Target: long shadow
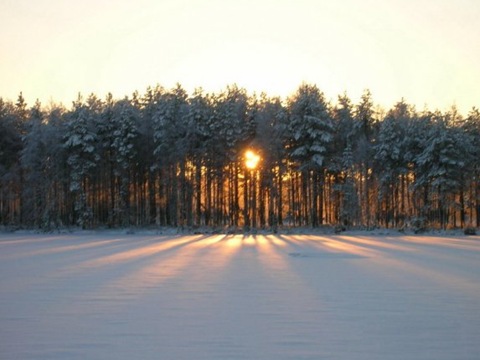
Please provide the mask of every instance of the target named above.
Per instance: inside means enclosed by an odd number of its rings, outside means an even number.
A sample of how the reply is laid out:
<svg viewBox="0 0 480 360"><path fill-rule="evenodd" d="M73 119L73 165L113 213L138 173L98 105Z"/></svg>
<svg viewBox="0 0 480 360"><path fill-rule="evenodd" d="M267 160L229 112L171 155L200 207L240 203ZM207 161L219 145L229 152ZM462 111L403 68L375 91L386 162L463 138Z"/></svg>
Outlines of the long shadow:
<svg viewBox="0 0 480 360"><path fill-rule="evenodd" d="M403 235L393 236L378 236L374 235L370 236L360 235L362 236L346 235L336 235L331 237L339 241L372 250L376 251L380 254L395 256L407 256L416 254L425 251L432 255L438 253L449 255L455 254L459 256L469 256L480 251L480 246L476 246L478 243L467 241L470 239L462 239L446 237L426 236L407 236Z"/></svg>
<svg viewBox="0 0 480 360"><path fill-rule="evenodd" d="M405 243L401 243L396 239L389 237L382 237L383 241L378 237L359 236L349 235L332 235L332 239L345 243L351 244L368 250L372 250L377 252L386 254L389 253L403 253L407 254L415 251L411 246L405 246Z"/></svg>
<svg viewBox="0 0 480 360"><path fill-rule="evenodd" d="M28 235L22 234L23 235L13 233L13 234L4 233L0 233L0 246L6 245L17 244L26 244L30 243L35 244L39 244L43 242L61 241L67 237L72 237L77 235L67 234L61 234L55 235L40 233L33 233Z"/></svg>
<svg viewBox="0 0 480 360"><path fill-rule="evenodd" d="M343 253L349 253L368 257L381 255L381 250L378 250L370 246L365 246L365 244L360 244L356 242L344 241L344 239L339 239L333 235L331 236L325 236L315 238L316 241L319 238L323 241L325 246L336 251L339 251Z"/></svg>
<svg viewBox="0 0 480 360"><path fill-rule="evenodd" d="M209 278L218 276L227 269L227 265L235 254L239 254L240 247L235 243L232 247L224 241L237 237L228 235L221 236L217 235L203 235L196 238L174 245L150 255L137 259L133 262L116 267L115 271L110 271L110 276L101 284L97 282L97 286L87 294L87 300L99 298L102 302L105 298L110 298L112 294L116 294L127 302L151 293L158 294L159 287L164 287L165 291L178 291L188 286L193 279L200 279L196 282L200 286L206 282L205 275ZM197 242L200 246L194 246Z"/></svg>
<svg viewBox="0 0 480 360"><path fill-rule="evenodd" d="M67 234L57 236L37 239L37 235L32 235L32 241L24 239L18 241L12 240L3 243L4 246L20 244L23 246L14 249L5 257L5 251L0 253L0 257L15 259L32 257L64 254L65 255L69 253L85 257L92 260L103 256L97 251L103 249L108 249L109 255L125 252L125 248L138 248L139 244L147 243L160 240L165 241L180 237L180 235L170 236L142 236L99 234ZM23 245L28 245L27 249Z"/></svg>
<svg viewBox="0 0 480 360"><path fill-rule="evenodd" d="M83 307L88 303L95 305L105 304L109 301L129 301L149 291L168 279L179 276L181 272L185 270L189 262L193 261L194 255L200 248L192 248L191 245L202 241L209 237L208 235L195 235L194 238L189 237L182 242L182 237L174 239L172 244L168 241L163 241L156 246L144 246L111 256L115 257L122 254L122 258L112 261L109 255L101 257L91 262L84 262L76 263L59 270L48 279L44 279L44 287L49 288L53 287L57 289L68 289L70 297L78 298ZM182 249L189 249L188 253L182 253ZM73 280L78 286L71 286ZM87 306L84 311L88 311Z"/></svg>
<svg viewBox="0 0 480 360"><path fill-rule="evenodd" d="M321 258L325 259L334 258L356 259L368 257L374 255L371 249L366 248L352 244L345 243L341 241L337 240L332 237L316 235L292 235L287 237L283 235L278 234L274 236L279 239L290 247L288 255L295 258Z"/></svg>
<svg viewBox="0 0 480 360"><path fill-rule="evenodd" d="M112 239L92 240L86 241L82 238L63 238L62 243L58 242L47 247L43 246L41 248L33 249L26 249L23 251L18 251L11 256L14 258L33 258L41 256L60 255L64 255L73 254L87 256L90 258L91 256L95 257L96 253L91 251L95 251L108 248L111 253L112 249L119 250L115 252L121 252L123 248L128 248L132 247L132 243L125 238L117 238ZM136 244L147 241L149 240L141 240L136 242Z"/></svg>
<svg viewBox="0 0 480 360"><path fill-rule="evenodd" d="M409 236L403 236L401 237L404 243L413 246L424 248L428 248L437 250L442 251L450 251L453 249L457 251L461 251L470 252L480 251L480 236L476 236L464 237L461 236L457 237L446 236L424 235L413 235Z"/></svg>
<svg viewBox="0 0 480 360"><path fill-rule="evenodd" d="M275 234L274 237L276 238L287 245L292 247L297 248L301 247L299 241L294 239L295 235L289 235L279 234Z"/></svg>
<svg viewBox="0 0 480 360"><path fill-rule="evenodd" d="M168 254L169 252L173 252L181 248L203 240L209 236L207 235L202 235L182 236L178 236L166 238L160 242L149 239L150 245L141 247L135 246L131 249L124 251L114 252L116 253L98 257L93 260L89 260L82 264L85 266L107 266L123 264L133 264L139 261L148 261L149 258L154 258L161 254ZM129 245L139 245L140 243L135 240ZM184 240L182 239L189 238L194 237L190 239Z"/></svg>
<svg viewBox="0 0 480 360"><path fill-rule="evenodd" d="M229 240L230 239L234 238L236 236L240 234L221 234L219 239L215 242L220 243L225 242ZM210 237L213 236L215 235L210 235Z"/></svg>

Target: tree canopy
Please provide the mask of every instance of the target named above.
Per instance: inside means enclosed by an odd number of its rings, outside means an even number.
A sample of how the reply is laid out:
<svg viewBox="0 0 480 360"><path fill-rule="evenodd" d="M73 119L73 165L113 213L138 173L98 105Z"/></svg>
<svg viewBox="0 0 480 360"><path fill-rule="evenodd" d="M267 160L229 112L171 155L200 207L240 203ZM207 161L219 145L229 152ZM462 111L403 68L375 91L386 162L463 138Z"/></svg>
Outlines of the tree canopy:
<svg viewBox="0 0 480 360"><path fill-rule="evenodd" d="M265 94L251 95L234 84L221 92L210 94L198 89L190 95L179 85L171 89L157 86L118 100L109 95L103 100L92 94L85 98L80 94L69 109L59 105L42 106L38 101L29 108L21 93L15 103L0 99L0 225L49 229L66 226L97 227L153 226L260 228L275 229L280 226L318 226L325 225L403 227L418 223L433 227L480 226L480 111L474 107L464 118L454 107L446 111L418 111L403 99L385 111L376 106L370 91L365 91L357 105L345 94L340 95L336 103L327 100L319 87L303 83L289 99L272 98ZM260 159L256 166L246 166L246 151Z"/></svg>

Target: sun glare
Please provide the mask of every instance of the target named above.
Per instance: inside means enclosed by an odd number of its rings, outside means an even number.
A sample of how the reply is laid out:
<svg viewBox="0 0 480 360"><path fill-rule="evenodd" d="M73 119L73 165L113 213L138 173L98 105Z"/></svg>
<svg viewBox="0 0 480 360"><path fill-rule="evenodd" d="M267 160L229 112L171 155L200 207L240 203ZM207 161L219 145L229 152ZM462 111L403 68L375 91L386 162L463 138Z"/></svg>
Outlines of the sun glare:
<svg viewBox="0 0 480 360"><path fill-rule="evenodd" d="M257 167L260 160L260 156L251 150L247 150L245 154L245 164L248 169L254 169Z"/></svg>

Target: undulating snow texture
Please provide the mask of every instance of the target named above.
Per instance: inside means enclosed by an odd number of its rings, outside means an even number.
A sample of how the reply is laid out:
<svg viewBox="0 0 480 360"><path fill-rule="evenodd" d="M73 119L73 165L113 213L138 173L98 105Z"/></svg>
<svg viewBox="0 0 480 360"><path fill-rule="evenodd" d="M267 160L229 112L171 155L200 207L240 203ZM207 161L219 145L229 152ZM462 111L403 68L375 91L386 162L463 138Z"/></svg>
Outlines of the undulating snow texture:
<svg viewBox="0 0 480 360"><path fill-rule="evenodd" d="M167 236L147 234L75 233L55 235L0 234L0 358L5 359L273 359L345 359L386 360L393 359L472 360L480 358L480 237L414 236L351 234L332 236L310 235L215 235Z"/></svg>

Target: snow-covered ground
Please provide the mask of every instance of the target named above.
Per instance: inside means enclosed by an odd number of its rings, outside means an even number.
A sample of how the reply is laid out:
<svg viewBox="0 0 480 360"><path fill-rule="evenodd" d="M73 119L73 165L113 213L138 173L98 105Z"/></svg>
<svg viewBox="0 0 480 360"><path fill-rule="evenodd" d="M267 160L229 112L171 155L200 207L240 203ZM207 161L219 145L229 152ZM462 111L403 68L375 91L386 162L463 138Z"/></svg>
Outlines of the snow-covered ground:
<svg viewBox="0 0 480 360"><path fill-rule="evenodd" d="M480 237L416 236L354 234L330 235L189 235L119 234L107 233L80 233L52 235L0 234L0 359L254 359L353 359L357 360L422 359L442 360L480 359Z"/></svg>

